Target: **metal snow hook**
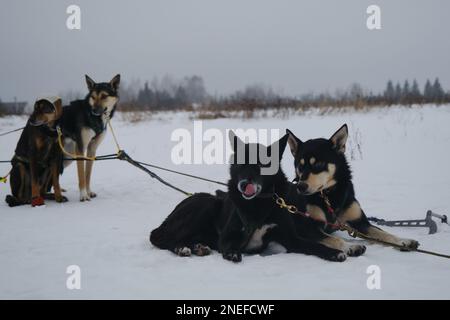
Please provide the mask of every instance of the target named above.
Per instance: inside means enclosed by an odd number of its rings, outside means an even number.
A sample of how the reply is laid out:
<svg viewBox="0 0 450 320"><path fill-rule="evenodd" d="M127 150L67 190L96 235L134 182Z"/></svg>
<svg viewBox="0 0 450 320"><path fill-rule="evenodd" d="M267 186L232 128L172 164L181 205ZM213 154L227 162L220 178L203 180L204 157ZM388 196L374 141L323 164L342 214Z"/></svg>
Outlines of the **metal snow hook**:
<svg viewBox="0 0 450 320"><path fill-rule="evenodd" d="M437 232L437 223L431 218L434 217L440 219L442 223L449 224L448 219L446 215L442 215L435 213L428 209L425 219L413 220L396 220L388 221L374 217L367 218L370 220L368 221L374 221L377 225L381 225L393 227L425 227L429 228L429 234L433 234Z"/></svg>

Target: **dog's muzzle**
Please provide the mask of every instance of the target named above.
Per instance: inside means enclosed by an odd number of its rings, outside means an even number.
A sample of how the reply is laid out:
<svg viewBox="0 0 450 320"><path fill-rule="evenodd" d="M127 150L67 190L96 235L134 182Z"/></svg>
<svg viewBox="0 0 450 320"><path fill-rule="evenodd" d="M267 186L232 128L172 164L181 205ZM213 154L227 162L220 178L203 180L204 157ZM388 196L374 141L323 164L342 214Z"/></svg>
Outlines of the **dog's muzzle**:
<svg viewBox="0 0 450 320"><path fill-rule="evenodd" d="M242 197L247 200L253 199L254 198L261 192L262 188L262 186L249 180L245 179L240 181L239 180L238 186L237 184L238 189L241 193Z"/></svg>
<svg viewBox="0 0 450 320"><path fill-rule="evenodd" d="M94 107L93 109L92 107L91 113L95 116L99 116L103 115L106 111L106 108L100 107Z"/></svg>
<svg viewBox="0 0 450 320"><path fill-rule="evenodd" d="M307 183L300 181L298 181L297 186L297 190L302 194L308 194L308 191L309 187Z"/></svg>
<svg viewBox="0 0 450 320"><path fill-rule="evenodd" d="M32 126L36 126L34 127L40 126L46 123L43 121L38 121L30 120L29 124Z"/></svg>

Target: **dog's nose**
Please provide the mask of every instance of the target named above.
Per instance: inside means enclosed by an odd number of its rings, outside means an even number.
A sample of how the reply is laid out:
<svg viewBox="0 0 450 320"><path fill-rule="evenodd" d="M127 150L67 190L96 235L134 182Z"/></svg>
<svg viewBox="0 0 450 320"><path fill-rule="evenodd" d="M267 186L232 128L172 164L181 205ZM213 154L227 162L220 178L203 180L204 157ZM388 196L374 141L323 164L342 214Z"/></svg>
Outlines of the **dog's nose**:
<svg viewBox="0 0 450 320"><path fill-rule="evenodd" d="M247 179L243 179L239 181L238 184L238 189L244 190L247 184L251 183L251 181Z"/></svg>
<svg viewBox="0 0 450 320"><path fill-rule="evenodd" d="M299 183L298 181L297 188L301 193L302 193L306 192L308 189L308 184L300 181Z"/></svg>

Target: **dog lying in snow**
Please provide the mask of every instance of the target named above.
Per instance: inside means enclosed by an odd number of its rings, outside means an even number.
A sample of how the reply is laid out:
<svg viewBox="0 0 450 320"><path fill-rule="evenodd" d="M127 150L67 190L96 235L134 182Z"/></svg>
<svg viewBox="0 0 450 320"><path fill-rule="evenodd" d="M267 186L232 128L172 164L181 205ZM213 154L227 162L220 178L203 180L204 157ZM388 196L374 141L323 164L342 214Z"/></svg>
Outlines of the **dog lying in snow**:
<svg viewBox="0 0 450 320"><path fill-rule="evenodd" d="M268 147L258 144L245 144L230 130L230 138L234 152L234 160L230 167L230 179L228 183L228 192L219 192L215 195L204 193L198 193L186 199L179 204L159 227L150 233L150 242L158 248L169 250L181 256L189 256L193 254L201 256L210 254L212 249L220 251L225 259L235 262L241 262L243 253L258 253L263 251L271 241L275 241L284 246L288 252L302 253L317 256L330 261L344 261L347 254L343 251L321 243L327 236L320 231L319 222L300 216L294 216L275 202L274 196L278 195L300 208L305 208L303 197L299 196L297 188L289 182L279 165L275 174L269 175L262 174L262 168L273 164L262 160L258 155L265 154L270 156L270 161L280 162L287 143L288 135ZM353 246L352 255L359 255L364 252L365 246ZM253 155L258 157L256 163L252 159ZM238 159L245 159L242 164Z"/></svg>

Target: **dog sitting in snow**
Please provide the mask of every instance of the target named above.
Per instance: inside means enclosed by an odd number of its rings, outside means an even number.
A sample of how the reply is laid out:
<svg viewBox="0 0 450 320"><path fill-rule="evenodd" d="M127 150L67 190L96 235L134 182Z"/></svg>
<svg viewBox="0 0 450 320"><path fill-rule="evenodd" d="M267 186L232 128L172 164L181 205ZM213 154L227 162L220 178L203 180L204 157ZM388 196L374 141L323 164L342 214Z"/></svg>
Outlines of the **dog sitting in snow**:
<svg viewBox="0 0 450 320"><path fill-rule="evenodd" d="M60 125L65 139L64 140L65 149L71 153L79 157L87 156L90 157L95 157L97 148L103 140L106 134L107 126L108 121L113 117L119 98L118 92L120 81L120 75L116 75L110 82L100 83L94 82L90 77L86 75L86 81L89 92L84 100L80 100L72 101L69 106L63 107L63 114L60 121ZM91 190L90 183L93 165L93 161L77 161L77 167L80 195L80 201L90 200L91 198L96 197L96 193ZM64 162L64 167L69 165L72 161L68 160Z"/></svg>
<svg viewBox="0 0 450 320"><path fill-rule="evenodd" d="M294 160L297 188L304 197L307 203L307 211L312 217L332 223L337 221L348 224L353 228L371 237L403 246L407 249L416 249L420 244L415 240L399 238L371 224L368 220L355 196L350 167L344 154L348 133L347 125L343 125L330 139L314 139L304 142L297 138L291 131L287 130L289 144ZM323 232L327 236L320 242L330 247L346 252L350 245L342 239L329 234L335 230L326 227Z"/></svg>
<svg viewBox="0 0 450 320"><path fill-rule="evenodd" d="M62 171L62 165L63 157L62 152L57 142L57 137L56 126L62 114L62 103L60 98L55 97L36 100L33 111L19 139L12 162L12 168L10 176L10 183L12 195L8 195L5 200L10 207L31 203L32 206L39 206L44 205L44 198L50 199L54 199L58 202L64 202L68 200L61 193L61 189L59 183L59 176ZM47 193L52 185L54 189L54 194Z"/></svg>

